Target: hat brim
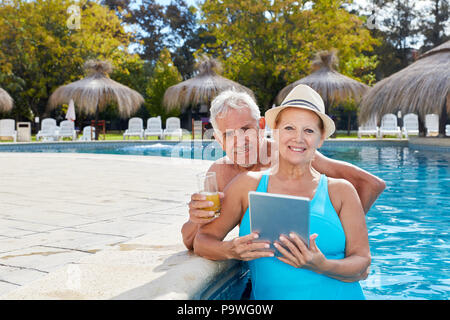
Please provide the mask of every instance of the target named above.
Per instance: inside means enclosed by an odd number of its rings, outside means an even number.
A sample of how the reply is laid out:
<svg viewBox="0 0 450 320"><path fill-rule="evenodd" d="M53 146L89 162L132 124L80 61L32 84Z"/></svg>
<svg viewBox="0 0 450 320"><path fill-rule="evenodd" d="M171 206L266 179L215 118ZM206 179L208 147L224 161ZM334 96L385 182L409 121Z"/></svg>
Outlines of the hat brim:
<svg viewBox="0 0 450 320"><path fill-rule="evenodd" d="M270 109L265 113L265 117L266 123L271 129L275 129L275 122L277 117L280 112L286 108L295 108L308 110L313 112L322 119L324 126L324 130L325 138L330 137L335 131L335 124L333 120L327 115L316 110L305 106L291 105L283 105L285 106L280 106Z"/></svg>

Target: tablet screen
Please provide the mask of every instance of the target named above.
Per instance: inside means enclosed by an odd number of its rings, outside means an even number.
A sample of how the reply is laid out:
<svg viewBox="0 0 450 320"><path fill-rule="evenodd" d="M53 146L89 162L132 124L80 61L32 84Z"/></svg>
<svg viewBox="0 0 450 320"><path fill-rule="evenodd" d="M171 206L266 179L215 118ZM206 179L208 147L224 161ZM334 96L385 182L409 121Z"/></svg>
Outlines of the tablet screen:
<svg viewBox="0 0 450 320"><path fill-rule="evenodd" d="M296 232L309 248L309 234L310 200L307 198L287 195L267 193L252 191L249 194L249 215L251 232L259 232L259 240L267 240L271 242L271 248L274 249L273 242L278 241L281 234L288 236L292 232Z"/></svg>

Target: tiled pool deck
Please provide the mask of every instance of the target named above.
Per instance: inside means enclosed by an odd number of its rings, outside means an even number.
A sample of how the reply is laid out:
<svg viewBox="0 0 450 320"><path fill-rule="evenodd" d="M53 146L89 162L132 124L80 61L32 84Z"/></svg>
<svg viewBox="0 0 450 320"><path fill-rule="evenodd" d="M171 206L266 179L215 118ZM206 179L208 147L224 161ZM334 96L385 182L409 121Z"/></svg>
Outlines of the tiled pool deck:
<svg viewBox="0 0 450 320"><path fill-rule="evenodd" d="M210 161L152 157L56 153L0 153L0 299L109 299L119 296L126 299L128 290L134 298L192 298L214 272L230 264L210 263L187 252L182 243L180 228L188 217L187 203L195 186L195 174L208 169ZM143 286L148 286L146 290L137 294L135 290ZM192 268L197 271L191 275Z"/></svg>

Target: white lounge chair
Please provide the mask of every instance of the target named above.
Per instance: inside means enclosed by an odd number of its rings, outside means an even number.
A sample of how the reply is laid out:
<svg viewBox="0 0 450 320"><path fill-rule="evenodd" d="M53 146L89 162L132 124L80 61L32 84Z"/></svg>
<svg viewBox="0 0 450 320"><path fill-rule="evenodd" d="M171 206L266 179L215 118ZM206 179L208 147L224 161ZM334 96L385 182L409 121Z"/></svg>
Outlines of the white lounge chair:
<svg viewBox="0 0 450 320"><path fill-rule="evenodd" d="M359 139L364 135L375 135L377 138L379 133L379 128L377 125L376 121L376 117L372 117L370 120L358 127L358 134L357 134Z"/></svg>
<svg viewBox="0 0 450 320"><path fill-rule="evenodd" d="M402 137L402 133L399 126L397 124L397 116L389 113L382 116L381 123L379 130L379 138L383 138L384 135L397 135L397 137L401 139Z"/></svg>
<svg viewBox="0 0 450 320"><path fill-rule="evenodd" d="M70 120L65 120L60 123L60 128L58 132L58 140L62 139L63 138L68 137L72 139L72 141L75 141L76 139L76 135L77 135L76 131L74 127L74 122Z"/></svg>
<svg viewBox="0 0 450 320"><path fill-rule="evenodd" d="M15 128L15 120L11 119L1 119L0 122L0 137L12 137L14 142L18 141L17 140L17 132Z"/></svg>
<svg viewBox="0 0 450 320"><path fill-rule="evenodd" d="M445 130L445 134L446 136L450 136L450 125L446 125Z"/></svg>
<svg viewBox="0 0 450 320"><path fill-rule="evenodd" d="M161 119L158 115L158 117L152 117L147 120L147 127L144 132L144 139L147 139L148 136L158 136L159 139L163 139L163 132Z"/></svg>
<svg viewBox="0 0 450 320"><path fill-rule="evenodd" d="M201 120L196 120L192 119L192 130L191 135L192 133L192 139L203 139L203 124Z"/></svg>
<svg viewBox="0 0 450 320"><path fill-rule="evenodd" d="M84 141L92 141L92 138L95 138L95 127L91 126L87 126L83 128L83 133L82 137L79 138L79 140ZM92 131L92 135L91 137L91 133Z"/></svg>
<svg viewBox="0 0 450 320"><path fill-rule="evenodd" d="M425 117L425 127L427 132L426 135L429 136L434 136L439 134L439 115L437 114L427 114Z"/></svg>
<svg viewBox="0 0 450 320"><path fill-rule="evenodd" d="M135 117L130 119L129 120L128 125L128 129L124 132L123 137L124 141L126 137L135 136L139 136L142 140L144 137L143 120L141 118Z"/></svg>
<svg viewBox="0 0 450 320"><path fill-rule="evenodd" d="M403 125L402 130L405 137L406 139L410 135L418 135L419 133L419 126L418 117L416 114L411 113L407 114L403 117Z"/></svg>
<svg viewBox="0 0 450 320"><path fill-rule="evenodd" d="M164 138L168 136L177 136L180 141L182 137L182 130L180 124L180 119L177 117L171 117L166 120L166 129L164 129Z"/></svg>
<svg viewBox="0 0 450 320"><path fill-rule="evenodd" d="M37 133L36 137L36 141L39 141L42 137L43 141L45 141L49 140L54 141L58 140L58 134L59 128L56 124L56 120L52 118L47 118L42 120L41 126L41 130Z"/></svg>

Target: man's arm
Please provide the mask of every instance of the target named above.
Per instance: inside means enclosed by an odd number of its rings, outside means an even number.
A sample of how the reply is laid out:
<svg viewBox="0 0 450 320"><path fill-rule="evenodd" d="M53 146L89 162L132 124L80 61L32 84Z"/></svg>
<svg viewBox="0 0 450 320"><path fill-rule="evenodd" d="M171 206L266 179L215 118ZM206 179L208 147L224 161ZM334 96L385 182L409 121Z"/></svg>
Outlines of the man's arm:
<svg viewBox="0 0 450 320"><path fill-rule="evenodd" d="M183 239L183 242L188 250L193 250L193 243L196 235L200 226L201 225L191 222L193 221L188 220L182 227L181 231Z"/></svg>
<svg viewBox="0 0 450 320"><path fill-rule="evenodd" d="M189 205L189 220L183 224L181 231L184 244L188 250L193 250L193 243L199 229L203 225L211 222L215 219L214 214L216 213L203 210L201 208L206 208L211 206L211 205L204 195L196 193L191 195L191 200L188 205ZM223 184L224 184L222 177L219 171L220 167L215 163L209 168L208 172L216 172L216 177L218 181L219 195L222 200L224 196L222 192L221 192L224 188Z"/></svg>
<svg viewBox="0 0 450 320"><path fill-rule="evenodd" d="M349 163L342 161L334 160L326 157L317 151L316 152L315 158L312 164L314 168L321 173L333 178L344 179L350 182L356 189L365 213L366 215L378 197L384 190L386 186L385 182L381 179L358 167Z"/></svg>

